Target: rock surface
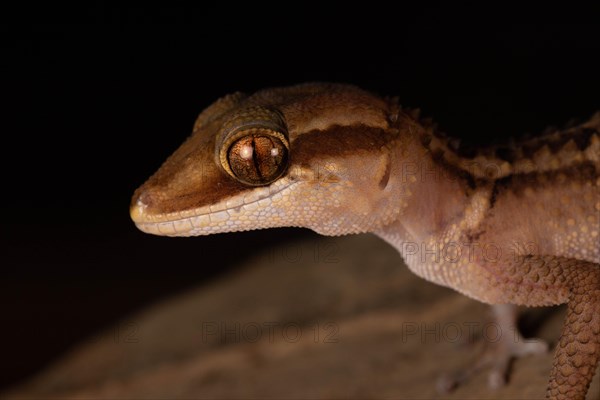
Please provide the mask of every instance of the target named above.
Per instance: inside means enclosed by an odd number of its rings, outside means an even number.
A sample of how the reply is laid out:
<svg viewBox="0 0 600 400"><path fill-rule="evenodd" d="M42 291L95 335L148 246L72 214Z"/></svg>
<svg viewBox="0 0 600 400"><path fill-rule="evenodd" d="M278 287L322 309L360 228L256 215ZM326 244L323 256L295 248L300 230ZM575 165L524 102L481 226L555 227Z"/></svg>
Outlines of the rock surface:
<svg viewBox="0 0 600 400"><path fill-rule="evenodd" d="M297 399L337 398L486 399L543 399L553 355L533 356L515 361L508 385L493 392L487 385L487 374L482 372L450 394L441 395L436 392L436 382L442 373L460 370L474 359L485 338L492 340L498 333L490 322L486 306L449 290L426 282L410 273L392 247L372 236L364 235L340 238L313 237L265 252L231 274L124 319L119 325L77 346L61 360L31 381L0 396L14 399L37 398L119 399L128 398L268 398ZM523 323L528 333L556 344L564 314L563 308L524 310ZM600 378L597 371L588 399L600 398Z"/></svg>

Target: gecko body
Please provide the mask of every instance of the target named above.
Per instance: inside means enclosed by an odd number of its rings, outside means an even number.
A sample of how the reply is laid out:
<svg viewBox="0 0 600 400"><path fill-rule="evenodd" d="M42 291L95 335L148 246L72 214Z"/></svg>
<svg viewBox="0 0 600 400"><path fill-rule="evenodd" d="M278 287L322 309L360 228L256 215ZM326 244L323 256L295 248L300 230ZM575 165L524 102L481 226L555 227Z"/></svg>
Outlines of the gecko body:
<svg viewBox="0 0 600 400"><path fill-rule="evenodd" d="M266 90L247 96L238 92L218 100L200 114L190 136L145 184L135 192L131 205L131 217L141 231L165 236L190 236L256 229L293 226L309 228L325 236L373 232L399 250L411 270L422 277L489 304L517 304L531 306L568 304L567 317L556 352L547 393L548 398L584 398L600 358L600 173L600 112L581 125L508 145L467 151L409 110L403 109L395 99L382 98L352 86L335 84L309 84Z"/></svg>

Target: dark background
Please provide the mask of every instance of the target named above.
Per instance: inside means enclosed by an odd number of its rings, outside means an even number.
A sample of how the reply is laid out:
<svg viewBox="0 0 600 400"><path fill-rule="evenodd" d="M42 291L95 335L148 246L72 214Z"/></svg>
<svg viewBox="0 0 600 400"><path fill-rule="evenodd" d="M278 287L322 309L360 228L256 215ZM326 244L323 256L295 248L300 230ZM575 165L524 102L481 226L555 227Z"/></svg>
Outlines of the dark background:
<svg viewBox="0 0 600 400"><path fill-rule="evenodd" d="M397 5L395 10L383 5L351 9L347 2L328 5L275 5L261 9L203 3L194 8L114 7L98 2L77 8L35 7L2 12L0 83L3 98L1 176L2 220L1 225L0 336L0 387L14 383L39 370L75 344L141 308L235 268L236 263L254 252L310 232L288 229L185 239L156 238L137 231L128 217L130 195L188 135L197 113L218 97L237 90L251 92L261 88L310 81L350 82L384 95L398 95L405 106L420 107L449 133L480 144L528 132L539 133L548 125L561 125L574 117L584 119L600 108L600 27L592 10L556 9L547 17L545 8L523 18L521 9L477 9L471 4L459 10L453 5L418 9ZM522 16L520 23L509 17Z"/></svg>

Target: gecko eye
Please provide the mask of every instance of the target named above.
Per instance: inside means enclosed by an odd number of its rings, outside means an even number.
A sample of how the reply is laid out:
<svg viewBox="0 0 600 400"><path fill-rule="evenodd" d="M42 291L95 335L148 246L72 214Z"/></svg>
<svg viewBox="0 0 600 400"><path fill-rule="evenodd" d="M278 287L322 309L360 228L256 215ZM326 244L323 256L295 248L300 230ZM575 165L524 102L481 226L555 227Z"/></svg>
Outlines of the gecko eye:
<svg viewBox="0 0 600 400"><path fill-rule="evenodd" d="M259 131L253 132L236 140L229 148L227 156L227 160L230 168L234 176L241 181L253 185L261 185L269 183L281 176L287 165L287 150L281 140L275 136L266 135Z"/></svg>
<svg viewBox="0 0 600 400"><path fill-rule="evenodd" d="M255 107L235 112L223 125L216 142L217 147L216 152L217 160L228 174L240 182L250 185L256 186L269 184L278 178L285 172L288 162L288 151L289 147L286 127L280 114L275 111L261 107Z"/></svg>

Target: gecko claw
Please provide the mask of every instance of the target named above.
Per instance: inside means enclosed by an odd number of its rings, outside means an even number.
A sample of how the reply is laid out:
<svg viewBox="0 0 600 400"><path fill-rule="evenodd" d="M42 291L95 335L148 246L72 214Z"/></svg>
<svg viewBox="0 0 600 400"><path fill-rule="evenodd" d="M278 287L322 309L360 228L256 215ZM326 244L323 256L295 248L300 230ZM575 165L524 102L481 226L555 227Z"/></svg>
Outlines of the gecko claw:
<svg viewBox="0 0 600 400"><path fill-rule="evenodd" d="M514 328L517 316L515 307L504 305L495 305L493 309L495 320L502 332L514 332L514 334L502 334L497 341L485 343L481 353L471 365L461 368L460 372L453 374L446 373L440 376L436 383L436 390L441 394L446 394L451 392L468 381L475 375L484 370L489 370L488 377L488 385L492 390L496 390L506 385L509 379L511 366L514 359L537 354L546 354L549 350L549 344L539 339L526 339Z"/></svg>

